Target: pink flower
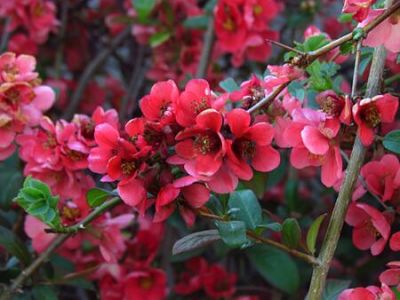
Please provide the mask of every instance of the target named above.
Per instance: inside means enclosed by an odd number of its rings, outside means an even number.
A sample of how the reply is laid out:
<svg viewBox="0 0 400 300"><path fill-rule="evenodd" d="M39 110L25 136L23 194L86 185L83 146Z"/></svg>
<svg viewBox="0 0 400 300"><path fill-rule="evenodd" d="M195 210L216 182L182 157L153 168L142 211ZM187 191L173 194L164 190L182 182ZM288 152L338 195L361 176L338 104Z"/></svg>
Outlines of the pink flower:
<svg viewBox="0 0 400 300"><path fill-rule="evenodd" d="M352 103L349 97L337 95L333 90L327 90L317 95L316 101L320 106L322 111L326 113L330 117L338 118L343 123L349 126L352 120Z"/></svg>
<svg viewBox="0 0 400 300"><path fill-rule="evenodd" d="M256 171L267 172L273 170L280 164L280 154L270 145L274 136L274 129L269 123L261 122L254 124L250 126L251 118L249 113L242 109L235 109L227 114L227 122L235 138L232 140L227 140L227 163L229 167L240 179L249 180L252 178L253 174L252 170L249 165L251 165Z"/></svg>
<svg viewBox="0 0 400 300"><path fill-rule="evenodd" d="M359 22L363 21L368 15L370 7L374 4L376 0L345 0L344 6L342 10L343 13L348 13L353 14L353 19L357 20Z"/></svg>
<svg viewBox="0 0 400 300"><path fill-rule="evenodd" d="M236 274L232 273L229 273L221 267L217 265L212 265L208 270L203 276L204 289L207 295L213 298L227 298L232 296L235 292L235 285L237 278Z"/></svg>
<svg viewBox="0 0 400 300"><path fill-rule="evenodd" d="M0 55L0 82L28 81L32 81L38 77L38 73L34 72L36 65L36 59L32 56L22 54L17 56L15 53L7 52Z"/></svg>
<svg viewBox="0 0 400 300"><path fill-rule="evenodd" d="M375 208L366 204L359 204L351 203L346 216L346 223L354 227L352 239L354 244L358 249L363 250L371 249L371 254L375 256L382 252L389 238L390 232L390 225L383 214Z"/></svg>
<svg viewBox="0 0 400 300"><path fill-rule="evenodd" d="M360 288L346 289L339 295L338 300L375 300L379 299L392 300L396 300L396 297L392 290L386 285L382 283L382 287L380 288L376 286L369 286L366 288L358 287Z"/></svg>
<svg viewBox="0 0 400 300"><path fill-rule="evenodd" d="M398 98L389 94L384 94L386 95L381 95L361 100L353 106L353 117L355 122L358 126L358 134L360 138L362 143L366 146L371 145L374 139L374 133L375 129L379 124L384 123L389 123L393 122L398 109Z"/></svg>
<svg viewBox="0 0 400 300"><path fill-rule="evenodd" d="M393 261L386 264L389 268L380 274L379 279L381 283L386 285L389 286L398 286L400 283L400 261Z"/></svg>
<svg viewBox="0 0 400 300"><path fill-rule="evenodd" d="M397 182L396 177L400 167L400 164L398 159L395 155L391 154L386 154L378 161L373 161L369 162L363 166L361 170L361 174L364 178L368 188L371 192L378 196L382 198L383 202L391 199L394 193L395 189L400 188L400 182Z"/></svg>
<svg viewBox="0 0 400 300"><path fill-rule="evenodd" d="M368 34L366 38L363 42L363 45L371 47L377 47L381 45L384 45L386 49L392 52L396 53L400 52L400 25L399 18L397 14L393 14L392 16L386 19L370 32ZM383 13L384 10L372 10L365 21L360 24L361 28L367 24L378 16Z"/></svg>
<svg viewBox="0 0 400 300"><path fill-rule="evenodd" d="M35 251L39 253L43 252L52 242L56 235L45 232L46 225L37 219L30 215L27 215L25 219L24 228L25 232L32 241L32 246Z"/></svg>

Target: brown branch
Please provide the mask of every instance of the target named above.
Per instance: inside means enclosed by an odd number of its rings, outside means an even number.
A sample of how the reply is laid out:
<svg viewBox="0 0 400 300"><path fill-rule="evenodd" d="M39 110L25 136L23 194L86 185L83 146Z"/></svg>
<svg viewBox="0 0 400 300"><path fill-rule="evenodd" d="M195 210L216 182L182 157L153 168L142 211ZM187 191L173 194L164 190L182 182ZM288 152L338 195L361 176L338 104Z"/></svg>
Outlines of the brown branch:
<svg viewBox="0 0 400 300"><path fill-rule="evenodd" d="M73 94L70 102L67 109L62 118L69 120L77 110L82 99L82 95L89 81L97 70L105 61L115 48L119 46L130 34L130 27L127 27L124 31L112 39L109 46L98 53L91 63L87 66L79 80L78 85Z"/></svg>
<svg viewBox="0 0 400 300"><path fill-rule="evenodd" d="M0 297L0 300L10 300L12 296L27 279L46 261L47 261L51 254L60 246L71 236L78 231L83 229L94 220L105 212L109 210L122 202L119 197L115 197L106 202L99 206L95 209L83 220L70 228L74 229L58 235L46 249L46 250L39 255L33 262L32 264L22 271L18 277L14 280L10 287L6 289Z"/></svg>
<svg viewBox="0 0 400 300"><path fill-rule="evenodd" d="M314 267L307 299L310 300L317 300L321 299L332 260L339 240L347 209L352 196L353 189L359 175L360 170L366 154L366 149L362 144L357 135L346 171L345 178L340 189L330 220L323 244L322 243L321 251L318 257L320 264ZM381 46L375 49L367 87L366 97L372 97L378 94L380 90L380 83L384 68L385 58L386 56L384 46ZM390 6L392 1L386 0L386 7ZM395 11L392 8L388 10Z"/></svg>
<svg viewBox="0 0 400 300"><path fill-rule="evenodd" d="M308 66L314 61L320 57L328 53L334 49L349 41L353 40L353 31L337 39L332 41L326 45L314 51L308 52L309 53L300 54L293 59L293 64L304 69ZM363 31L367 34L382 22L389 17L400 8L400 0L393 5L388 8L385 12L373 20L364 27ZM260 101L248 110L248 112L253 113L257 110L264 106L268 107L279 94L289 85L291 81L279 86L269 95Z"/></svg>
<svg viewBox="0 0 400 300"><path fill-rule="evenodd" d="M209 58L211 54L213 46L214 38L214 18L211 16L209 16L208 28L204 36L203 47L200 60L196 74L197 79L198 78L203 78L206 76L207 70L209 63Z"/></svg>

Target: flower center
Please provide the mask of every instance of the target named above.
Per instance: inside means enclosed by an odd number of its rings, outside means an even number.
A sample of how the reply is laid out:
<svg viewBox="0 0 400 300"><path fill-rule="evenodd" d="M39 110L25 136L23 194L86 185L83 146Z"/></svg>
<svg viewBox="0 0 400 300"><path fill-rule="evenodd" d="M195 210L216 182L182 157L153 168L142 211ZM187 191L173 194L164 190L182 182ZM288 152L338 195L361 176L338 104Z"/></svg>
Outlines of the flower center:
<svg viewBox="0 0 400 300"><path fill-rule="evenodd" d="M80 217L81 213L80 214L80 209L77 207L72 207L67 204L62 209L62 216L68 220L71 221L73 221Z"/></svg>
<svg viewBox="0 0 400 300"><path fill-rule="evenodd" d="M135 172L136 168L136 166L135 161L122 160L121 165L121 169L123 174L127 176L131 175Z"/></svg>
<svg viewBox="0 0 400 300"><path fill-rule="evenodd" d="M263 9L261 5L258 4L254 6L253 11L254 15L258 16L259 15L263 12Z"/></svg>
<svg viewBox="0 0 400 300"><path fill-rule="evenodd" d="M381 120L379 112L376 106L374 105L370 105L363 110L362 109L361 115L361 119L365 121L365 122L370 128L374 128L380 124Z"/></svg>
<svg viewBox="0 0 400 300"><path fill-rule="evenodd" d="M144 289L150 289L153 285L153 279L149 277L143 277L141 278L140 278L139 282L140 286Z"/></svg>
<svg viewBox="0 0 400 300"><path fill-rule="evenodd" d="M53 136L55 135L48 135L47 139L44 144L43 146L48 149L53 148L55 148L57 146L57 142L55 137Z"/></svg>
<svg viewBox="0 0 400 300"><path fill-rule="evenodd" d="M201 154L205 155L209 153L214 152L219 149L221 145L220 141L218 137L215 133L211 132L206 132L195 137L195 147Z"/></svg>
<svg viewBox="0 0 400 300"><path fill-rule="evenodd" d="M239 139L235 141L233 145L233 149L236 154L243 159L249 159L253 158L255 154L256 144L255 142L250 140L244 139Z"/></svg>
<svg viewBox="0 0 400 300"><path fill-rule="evenodd" d="M235 24L232 19L233 18L228 17L223 24L224 29L228 30L226 31L231 31L231 32L235 30Z"/></svg>
<svg viewBox="0 0 400 300"><path fill-rule="evenodd" d="M80 152L75 150L67 149L66 152L67 156L73 161L79 161L83 159L84 157L83 153Z"/></svg>
<svg viewBox="0 0 400 300"><path fill-rule="evenodd" d="M209 107L208 102L206 97L202 97L199 101L194 100L191 102L193 110L196 113L194 114L198 114L203 111Z"/></svg>
<svg viewBox="0 0 400 300"><path fill-rule="evenodd" d="M327 96L320 104L322 111L331 116L338 116L341 112L344 106L344 103L337 98L331 96Z"/></svg>

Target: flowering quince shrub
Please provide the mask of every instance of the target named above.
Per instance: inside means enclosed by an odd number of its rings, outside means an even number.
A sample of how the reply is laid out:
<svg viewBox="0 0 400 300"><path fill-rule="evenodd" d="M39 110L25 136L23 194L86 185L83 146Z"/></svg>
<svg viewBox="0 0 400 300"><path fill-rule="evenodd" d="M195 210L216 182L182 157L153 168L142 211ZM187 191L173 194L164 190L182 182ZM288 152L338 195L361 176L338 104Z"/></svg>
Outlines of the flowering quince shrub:
<svg viewBox="0 0 400 300"><path fill-rule="evenodd" d="M100 299L109 300L216 299L239 300L283 299L400 300L400 160L400 124L398 118L399 99L400 1L347 0L343 1L213 0L138 0L110 1L0 0L0 263L0 300L19 299Z"/></svg>

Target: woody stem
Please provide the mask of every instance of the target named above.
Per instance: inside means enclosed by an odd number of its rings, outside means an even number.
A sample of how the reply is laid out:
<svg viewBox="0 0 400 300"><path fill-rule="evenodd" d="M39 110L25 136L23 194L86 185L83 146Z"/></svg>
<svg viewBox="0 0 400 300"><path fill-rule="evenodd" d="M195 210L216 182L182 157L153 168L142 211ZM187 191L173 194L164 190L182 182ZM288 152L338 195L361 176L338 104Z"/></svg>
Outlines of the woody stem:
<svg viewBox="0 0 400 300"><path fill-rule="evenodd" d="M346 211L352 196L355 183L359 175L360 170L366 154L366 149L362 144L358 136L357 136L354 144L349 162L346 170L345 177L339 192L330 220L323 244L318 258L320 264L314 267L310 285L308 293L307 300L319 300L322 296L330 266L332 260L335 252L344 222ZM380 85L383 72L386 54L385 50L382 45L375 49L367 86L366 97L372 97L378 94L380 90ZM386 0L385 7L390 7L392 0Z"/></svg>

